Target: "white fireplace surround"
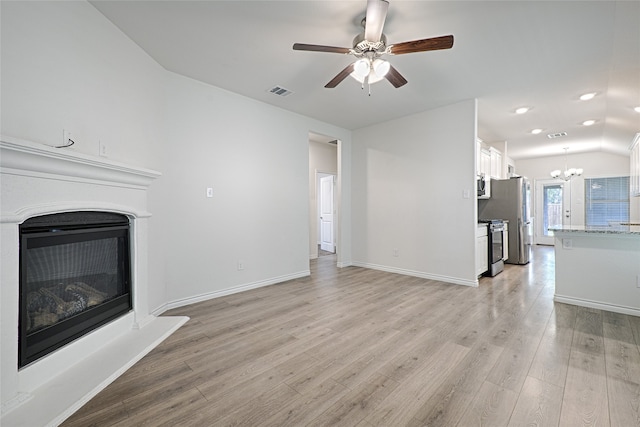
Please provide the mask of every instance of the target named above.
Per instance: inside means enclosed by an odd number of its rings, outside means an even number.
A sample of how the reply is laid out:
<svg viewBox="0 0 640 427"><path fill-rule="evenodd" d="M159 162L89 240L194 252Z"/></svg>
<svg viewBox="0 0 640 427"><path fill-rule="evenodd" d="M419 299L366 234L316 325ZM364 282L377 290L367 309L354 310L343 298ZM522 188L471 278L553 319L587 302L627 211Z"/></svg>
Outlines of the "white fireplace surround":
<svg viewBox="0 0 640 427"><path fill-rule="evenodd" d="M189 319L182 317L156 317L150 314L148 303L147 239L148 235L147 188L161 173L75 152L71 149L61 149L4 136L0 140L1 229L0 294L0 366L2 409L0 424L13 426L56 425L60 423ZM18 371L19 225L30 217L70 211L103 211L123 214L131 219L131 242L133 311L105 325Z"/></svg>

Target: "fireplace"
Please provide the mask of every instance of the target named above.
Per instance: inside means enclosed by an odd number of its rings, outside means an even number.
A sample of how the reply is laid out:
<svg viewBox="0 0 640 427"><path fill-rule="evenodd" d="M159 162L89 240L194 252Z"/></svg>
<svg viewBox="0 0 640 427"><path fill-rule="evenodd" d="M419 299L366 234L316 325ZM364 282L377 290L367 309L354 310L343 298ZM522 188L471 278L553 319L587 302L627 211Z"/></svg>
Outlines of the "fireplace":
<svg viewBox="0 0 640 427"><path fill-rule="evenodd" d="M25 221L19 227L20 240L18 366L23 367L78 338L132 310L130 242L129 235L129 217L111 212L79 211L36 216Z"/></svg>
<svg viewBox="0 0 640 427"><path fill-rule="evenodd" d="M161 173L108 159L0 135L0 300L3 304L0 308L0 425L58 425L188 320L184 317L156 316L164 311L161 297L153 298L153 293L164 295L160 280L150 281L150 246L151 214L147 209L148 188ZM32 313L27 315L28 293L36 291L50 298L43 303L38 295L31 295ZM55 317L46 313L46 304L54 305ZM27 273L31 262L41 266ZM95 315L93 324L82 321Z"/></svg>

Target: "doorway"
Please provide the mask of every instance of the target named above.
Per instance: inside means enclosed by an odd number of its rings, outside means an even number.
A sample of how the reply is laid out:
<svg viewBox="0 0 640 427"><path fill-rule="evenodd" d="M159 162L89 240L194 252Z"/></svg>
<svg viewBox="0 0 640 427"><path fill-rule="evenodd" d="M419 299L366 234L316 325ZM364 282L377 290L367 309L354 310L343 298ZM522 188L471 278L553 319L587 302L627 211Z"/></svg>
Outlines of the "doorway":
<svg viewBox="0 0 640 427"><path fill-rule="evenodd" d="M315 259L320 256L337 254L339 247L338 239L340 227L339 220L339 189L340 177L338 171L340 141L331 137L309 132L309 139L309 259Z"/></svg>
<svg viewBox="0 0 640 427"><path fill-rule="evenodd" d="M541 219L537 221L536 234L536 244L543 245L554 245L554 234L549 228L559 227L563 225L564 188L564 183L560 183L555 180L538 180L536 183L536 217Z"/></svg>
<svg viewBox="0 0 640 427"><path fill-rule="evenodd" d="M318 221L318 236L319 256L334 254L335 250L335 191L336 175L318 172L317 177L318 187L317 191Z"/></svg>

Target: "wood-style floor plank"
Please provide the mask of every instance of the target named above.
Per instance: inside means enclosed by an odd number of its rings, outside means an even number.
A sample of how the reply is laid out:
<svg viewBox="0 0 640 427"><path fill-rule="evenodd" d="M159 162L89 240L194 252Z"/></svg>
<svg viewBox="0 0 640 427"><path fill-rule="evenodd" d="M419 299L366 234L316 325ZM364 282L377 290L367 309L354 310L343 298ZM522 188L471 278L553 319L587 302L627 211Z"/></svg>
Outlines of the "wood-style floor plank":
<svg viewBox="0 0 640 427"><path fill-rule="evenodd" d="M451 373L448 379L436 390L434 394L414 415L412 420L408 425L414 426L433 425L456 425L465 411L480 389L492 367L495 363L504 349L489 343L480 342L472 348L466 356Z"/></svg>
<svg viewBox="0 0 640 427"><path fill-rule="evenodd" d="M479 287L474 288L357 267L335 268L335 255L310 261L311 276L173 309L165 315L186 315L192 319L69 418L62 426L255 426L460 426L563 426L586 425L640 426L640 318L553 302L554 276L553 247L535 247L530 265L507 265L500 275L480 278Z"/></svg>
<svg viewBox="0 0 640 427"><path fill-rule="evenodd" d="M438 389L468 353L469 349L454 343L445 343L432 354L413 375L405 381L401 382L402 386L397 388L385 399L376 406L366 418L367 422L376 426L407 425L425 403ZM402 405L397 404L404 401Z"/></svg>
<svg viewBox="0 0 640 427"><path fill-rule="evenodd" d="M319 416L306 425L315 427L324 426L330 427L341 426L347 427L356 425L362 421L369 412L371 408L375 408L394 390L398 387L399 383L385 376L378 374L374 374L365 381L357 385Z"/></svg>
<svg viewBox="0 0 640 427"><path fill-rule="evenodd" d="M563 387L565 383L569 362L573 338L575 319L577 312L577 307L556 302L554 311L547 324L544 334L536 352L531 366L529 370L528 375L548 383Z"/></svg>
<svg viewBox="0 0 640 427"><path fill-rule="evenodd" d="M572 347L580 351L598 355L604 354L603 327L603 311L590 308L580 307L578 310L573 338Z"/></svg>
<svg viewBox="0 0 640 427"><path fill-rule="evenodd" d="M557 426L559 421L563 395L563 388L530 376L525 381L508 424L510 427L523 426Z"/></svg>
<svg viewBox="0 0 640 427"><path fill-rule="evenodd" d="M611 424L615 426L640 425L640 352L636 345L629 317L615 313L605 313L603 326L608 396L609 403Z"/></svg>
<svg viewBox="0 0 640 427"><path fill-rule="evenodd" d="M581 351L585 346L580 342L572 350L570 358L561 411L560 426L610 426L609 409L607 394L607 382L605 368L604 354L595 354L591 351Z"/></svg>
<svg viewBox="0 0 640 427"><path fill-rule="evenodd" d="M516 402L517 397L517 393L494 384L488 381L485 381L465 412L458 424L461 426L506 426L509 420Z"/></svg>

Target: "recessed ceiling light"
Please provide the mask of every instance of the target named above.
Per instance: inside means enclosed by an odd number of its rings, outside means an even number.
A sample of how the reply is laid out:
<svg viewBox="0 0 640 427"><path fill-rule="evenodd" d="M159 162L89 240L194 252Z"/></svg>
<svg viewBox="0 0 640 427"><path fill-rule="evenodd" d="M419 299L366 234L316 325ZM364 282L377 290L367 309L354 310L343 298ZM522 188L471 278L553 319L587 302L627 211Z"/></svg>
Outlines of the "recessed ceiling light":
<svg viewBox="0 0 640 427"><path fill-rule="evenodd" d="M582 121L582 125L586 126L590 126L594 124L597 121L593 120L587 120L583 122Z"/></svg>
<svg viewBox="0 0 640 427"><path fill-rule="evenodd" d="M530 108L528 107L519 107L521 108L517 108L515 111L516 114L523 114L529 111Z"/></svg>
<svg viewBox="0 0 640 427"><path fill-rule="evenodd" d="M634 108L634 112L635 111L639 113L640 113L640 106L638 106Z"/></svg>
<svg viewBox="0 0 640 427"><path fill-rule="evenodd" d="M531 133L535 135L540 134L542 131L542 129L534 129L530 131L532 132Z"/></svg>
<svg viewBox="0 0 640 427"><path fill-rule="evenodd" d="M579 99L585 101L585 100L589 100L595 97L596 93L594 92L590 93L586 93L580 96Z"/></svg>

